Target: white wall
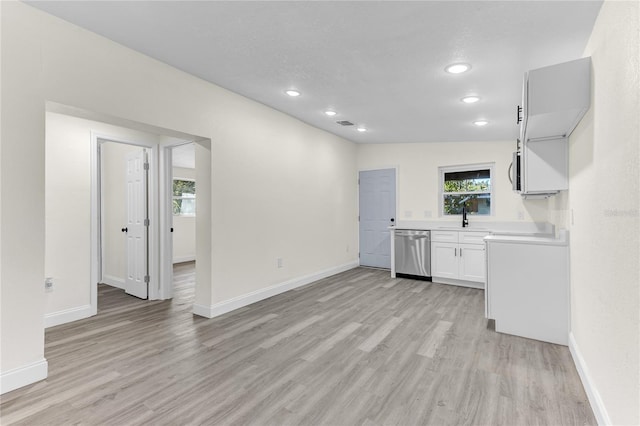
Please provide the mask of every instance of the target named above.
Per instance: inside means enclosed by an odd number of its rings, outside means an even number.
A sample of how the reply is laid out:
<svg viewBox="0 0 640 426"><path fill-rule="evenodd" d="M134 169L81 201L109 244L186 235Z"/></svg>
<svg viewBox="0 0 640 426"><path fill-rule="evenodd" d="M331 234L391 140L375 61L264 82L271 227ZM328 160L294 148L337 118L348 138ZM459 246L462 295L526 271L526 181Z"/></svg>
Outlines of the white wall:
<svg viewBox="0 0 640 426"><path fill-rule="evenodd" d="M511 184L508 179L508 167L512 160L512 154L515 150L515 141L499 141L493 142L427 143L409 144L380 144L358 145L358 169L362 170L398 166L398 203L397 220L444 220L459 221L459 217L439 217L439 166L447 166L495 162L493 180L493 198L494 216L490 217L474 216L470 217L470 221L526 221L547 222L547 202L543 200L526 201L512 191ZM431 212L430 217L425 212Z"/></svg>
<svg viewBox="0 0 640 426"><path fill-rule="evenodd" d="M195 240L196 232L196 220L195 216L187 216L173 215L173 259L174 263L195 260L196 252L196 244ZM195 169L184 168L180 167L173 167L173 178L195 179ZM196 191L197 193L197 184Z"/></svg>
<svg viewBox="0 0 640 426"><path fill-rule="evenodd" d="M45 100L211 139L210 147L196 146L197 164L211 163L211 172L197 168L200 187L212 186L210 194L199 194L197 223L211 221L211 235L197 235L198 277L196 303L205 306L266 288L271 285L357 261L357 252L345 248L357 246L355 144L311 127L291 117L206 82L18 2L1 2L2 37L2 142L1 187L2 323L2 373L43 361L44 351L43 331L45 259ZM276 257L284 257L284 268L276 268ZM16 199L21 199L21 209L14 208ZM88 251L85 242L75 248ZM81 233L90 232L84 224ZM60 309L65 303L47 309Z"/></svg>
<svg viewBox="0 0 640 426"><path fill-rule="evenodd" d="M71 309L90 306L90 185L91 131L121 139L152 143L157 140L157 136L88 120L47 112L46 117L45 161L46 177L44 184L45 199L44 276L54 278L54 290L45 294L44 314L50 318ZM122 246L117 243L122 237L120 232L124 197L124 165L119 170L114 158L123 156L128 147L117 144L107 143L104 148L105 164L104 174L106 191L105 196L105 274L123 279L124 258Z"/></svg>
<svg viewBox="0 0 640 426"><path fill-rule="evenodd" d="M593 60L592 106L570 138L570 189L568 195L550 201L550 210L559 226L571 227L571 327L577 348L584 360L584 365L591 379L590 385L599 395L603 404L593 409L607 414L613 424L640 424L640 148L640 3L628 1L605 1L584 54Z"/></svg>
<svg viewBox="0 0 640 426"><path fill-rule="evenodd" d="M120 231L127 224L126 203L126 155L131 152L144 149L136 146L113 142L103 142L101 149L102 171L101 179L102 189L102 216L103 224L102 228L103 256L102 282L120 288L124 288L126 273L126 234ZM123 133L129 133L129 140L136 140L132 132L122 128Z"/></svg>

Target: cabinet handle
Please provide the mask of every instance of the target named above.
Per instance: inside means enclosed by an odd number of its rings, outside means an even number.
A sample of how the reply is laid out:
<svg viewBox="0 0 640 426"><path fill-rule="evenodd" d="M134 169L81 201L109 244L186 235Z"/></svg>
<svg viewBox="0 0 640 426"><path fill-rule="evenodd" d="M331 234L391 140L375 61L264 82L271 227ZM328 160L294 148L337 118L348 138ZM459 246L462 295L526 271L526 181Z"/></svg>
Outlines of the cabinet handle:
<svg viewBox="0 0 640 426"><path fill-rule="evenodd" d="M457 248L454 248L454 257L458 256L457 255Z"/></svg>
<svg viewBox="0 0 640 426"><path fill-rule="evenodd" d="M460 257L462 257L462 248L460 248Z"/></svg>

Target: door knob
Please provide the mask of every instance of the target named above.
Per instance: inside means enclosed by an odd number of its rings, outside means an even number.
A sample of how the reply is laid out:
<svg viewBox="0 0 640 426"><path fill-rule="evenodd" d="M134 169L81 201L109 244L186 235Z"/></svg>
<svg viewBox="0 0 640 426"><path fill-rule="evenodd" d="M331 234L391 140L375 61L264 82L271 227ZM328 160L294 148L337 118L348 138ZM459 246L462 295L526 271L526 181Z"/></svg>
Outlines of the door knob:
<svg viewBox="0 0 640 426"><path fill-rule="evenodd" d="M122 228L121 231L126 233L127 231L128 233L128 227L124 227L126 228Z"/></svg>
<svg viewBox="0 0 640 426"><path fill-rule="evenodd" d="M394 220L396 219L392 218L390 220L392 223L396 221Z"/></svg>

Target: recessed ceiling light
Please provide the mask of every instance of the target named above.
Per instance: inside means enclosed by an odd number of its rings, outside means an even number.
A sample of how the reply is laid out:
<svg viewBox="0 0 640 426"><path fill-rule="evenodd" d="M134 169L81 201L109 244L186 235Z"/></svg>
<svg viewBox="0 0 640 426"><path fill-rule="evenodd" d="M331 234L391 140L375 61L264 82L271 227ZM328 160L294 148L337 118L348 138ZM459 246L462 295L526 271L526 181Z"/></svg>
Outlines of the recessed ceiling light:
<svg viewBox="0 0 640 426"><path fill-rule="evenodd" d="M462 97L461 101L468 104L474 103L479 101L481 99L477 96L467 96L463 98Z"/></svg>
<svg viewBox="0 0 640 426"><path fill-rule="evenodd" d="M463 73L471 69L471 65L464 63L455 63L457 64L452 64L446 67L445 71L449 73L456 74Z"/></svg>
<svg viewBox="0 0 640 426"><path fill-rule="evenodd" d="M488 121L484 120L478 120L473 122L473 124L477 126L484 126L488 124Z"/></svg>
<svg viewBox="0 0 640 426"><path fill-rule="evenodd" d="M288 96L295 97L300 96L301 94L299 91L290 89L291 90L286 90L285 92Z"/></svg>
<svg viewBox="0 0 640 426"><path fill-rule="evenodd" d="M360 126L355 129L359 132L365 132L368 130L364 127Z"/></svg>
<svg viewBox="0 0 640 426"><path fill-rule="evenodd" d="M335 116L337 113L336 112L331 110L328 110L324 112L327 116Z"/></svg>

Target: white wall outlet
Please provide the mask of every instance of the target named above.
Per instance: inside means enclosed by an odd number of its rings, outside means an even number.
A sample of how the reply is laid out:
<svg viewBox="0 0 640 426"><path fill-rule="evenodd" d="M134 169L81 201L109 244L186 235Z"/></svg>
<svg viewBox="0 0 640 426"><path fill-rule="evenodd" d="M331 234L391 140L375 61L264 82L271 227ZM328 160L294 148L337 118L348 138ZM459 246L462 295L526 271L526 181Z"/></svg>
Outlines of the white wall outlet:
<svg viewBox="0 0 640 426"><path fill-rule="evenodd" d="M46 277L45 280L45 291L49 292L53 291L54 281L53 277Z"/></svg>
<svg viewBox="0 0 640 426"><path fill-rule="evenodd" d="M283 266L283 258L277 258L277 268L282 268Z"/></svg>
<svg viewBox="0 0 640 426"><path fill-rule="evenodd" d="M429 218L432 217L432 211L430 210L424 210L424 216L425 218Z"/></svg>
<svg viewBox="0 0 640 426"><path fill-rule="evenodd" d="M412 216L412 211L408 210L407 209L404 213L404 217L407 218L411 218Z"/></svg>

